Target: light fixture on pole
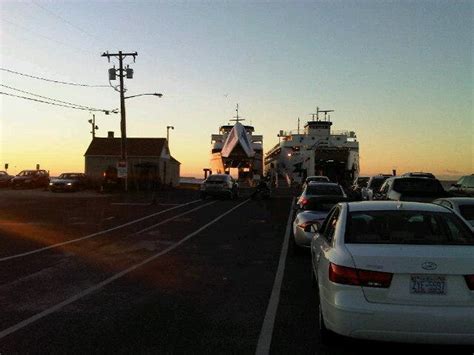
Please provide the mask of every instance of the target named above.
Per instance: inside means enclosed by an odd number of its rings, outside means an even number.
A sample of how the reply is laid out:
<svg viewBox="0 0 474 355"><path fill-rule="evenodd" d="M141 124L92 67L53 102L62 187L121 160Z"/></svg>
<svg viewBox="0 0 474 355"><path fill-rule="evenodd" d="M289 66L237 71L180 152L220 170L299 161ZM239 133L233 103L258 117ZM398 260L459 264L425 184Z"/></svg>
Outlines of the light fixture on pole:
<svg viewBox="0 0 474 355"><path fill-rule="evenodd" d="M169 146L169 129L175 130L174 129L174 127L172 126L168 126L166 127L167 131L167 140Z"/></svg>
<svg viewBox="0 0 474 355"><path fill-rule="evenodd" d="M143 93L145 94L140 94L129 96L124 97L124 99L126 99L133 98L141 96L156 96L160 98L164 96L163 95L162 93Z"/></svg>
<svg viewBox="0 0 474 355"><path fill-rule="evenodd" d="M95 137L95 131L99 129L99 128L95 123L95 114L93 114L93 118L88 120L88 121L91 125L92 127L92 131L90 132L92 135L93 140Z"/></svg>

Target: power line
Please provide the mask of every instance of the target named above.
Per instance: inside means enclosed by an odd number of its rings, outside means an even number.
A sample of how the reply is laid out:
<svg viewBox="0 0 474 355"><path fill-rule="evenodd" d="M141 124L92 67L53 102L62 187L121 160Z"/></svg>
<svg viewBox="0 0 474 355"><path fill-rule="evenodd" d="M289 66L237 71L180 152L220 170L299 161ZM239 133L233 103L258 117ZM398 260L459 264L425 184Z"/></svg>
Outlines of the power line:
<svg viewBox="0 0 474 355"><path fill-rule="evenodd" d="M12 87L2 84L0 84L0 86L19 92L33 96L52 101L57 102L68 105L76 107L82 107L88 109L90 109L90 107L82 105L72 103L60 100L55 99L40 95L36 94L26 91Z"/></svg>
<svg viewBox="0 0 474 355"><path fill-rule="evenodd" d="M97 85L81 84L77 83L60 81L31 75L23 73L18 72L4 68L0 68L1 71L9 72L10 73L23 76L45 81L60 84L75 86L86 87L93 87L97 88L101 87L105 88L110 86L106 85Z"/></svg>
<svg viewBox="0 0 474 355"><path fill-rule="evenodd" d="M50 15L64 22L77 30L90 37L96 40L98 40L98 38L96 36L92 35L78 26L72 23L61 16L52 11L48 9L36 2L33 2L34 5L40 8L44 11L48 13Z"/></svg>
<svg viewBox="0 0 474 355"><path fill-rule="evenodd" d="M18 98L43 103L55 106L65 107L67 108L80 110L87 111L98 111L106 113L111 113L109 112L117 113L113 111L115 110L110 110L100 109L90 108L75 106L60 104L37 99L31 98L25 96L17 95L0 91L0 95L5 95Z"/></svg>
<svg viewBox="0 0 474 355"><path fill-rule="evenodd" d="M29 32L35 35L56 43L66 47L68 47L77 51L86 53L91 54L91 51L86 50L78 47L72 46L64 42L59 41L49 37L41 34L36 31L30 29L23 26L17 24L11 21L4 18L2 18L2 21L10 24L27 32Z"/></svg>

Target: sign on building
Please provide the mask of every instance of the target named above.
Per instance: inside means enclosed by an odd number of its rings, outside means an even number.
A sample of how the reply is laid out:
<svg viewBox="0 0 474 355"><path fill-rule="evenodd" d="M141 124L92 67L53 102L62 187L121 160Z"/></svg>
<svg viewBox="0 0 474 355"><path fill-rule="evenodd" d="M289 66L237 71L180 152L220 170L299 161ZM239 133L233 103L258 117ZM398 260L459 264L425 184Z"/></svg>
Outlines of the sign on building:
<svg viewBox="0 0 474 355"><path fill-rule="evenodd" d="M120 178L126 178L128 173L127 168L127 162L125 161L118 161L117 164L117 177Z"/></svg>

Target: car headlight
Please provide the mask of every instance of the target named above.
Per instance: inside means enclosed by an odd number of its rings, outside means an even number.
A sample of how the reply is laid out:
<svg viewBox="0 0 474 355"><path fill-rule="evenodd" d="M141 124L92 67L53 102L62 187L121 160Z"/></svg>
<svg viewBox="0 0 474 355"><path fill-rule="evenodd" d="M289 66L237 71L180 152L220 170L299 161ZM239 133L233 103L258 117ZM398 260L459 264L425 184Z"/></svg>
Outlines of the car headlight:
<svg viewBox="0 0 474 355"><path fill-rule="evenodd" d="M72 186L72 183L70 182L66 184L68 185L66 186Z"/></svg>
<svg viewBox="0 0 474 355"><path fill-rule="evenodd" d="M53 186L53 183L51 182L50 181L49 186Z"/></svg>

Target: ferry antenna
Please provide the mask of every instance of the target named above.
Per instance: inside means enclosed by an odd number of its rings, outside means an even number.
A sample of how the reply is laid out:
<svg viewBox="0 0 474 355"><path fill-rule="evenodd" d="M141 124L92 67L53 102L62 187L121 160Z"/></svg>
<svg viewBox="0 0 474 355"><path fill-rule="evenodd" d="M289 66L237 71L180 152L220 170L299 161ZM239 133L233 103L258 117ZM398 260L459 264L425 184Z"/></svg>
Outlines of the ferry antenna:
<svg viewBox="0 0 474 355"><path fill-rule="evenodd" d="M241 119L239 115L239 105L237 102L236 107L236 116L233 117L236 119L232 119L229 121L241 122L239 121L243 121L246 119Z"/></svg>
<svg viewBox="0 0 474 355"><path fill-rule="evenodd" d="M330 116L328 117L328 113L333 112L335 111L333 110L320 110L319 107L316 107L316 113L312 113L310 114L312 117L312 121L314 121L316 117L316 121L319 121L319 115L320 113L324 113L324 121L328 121L329 118L330 121Z"/></svg>

